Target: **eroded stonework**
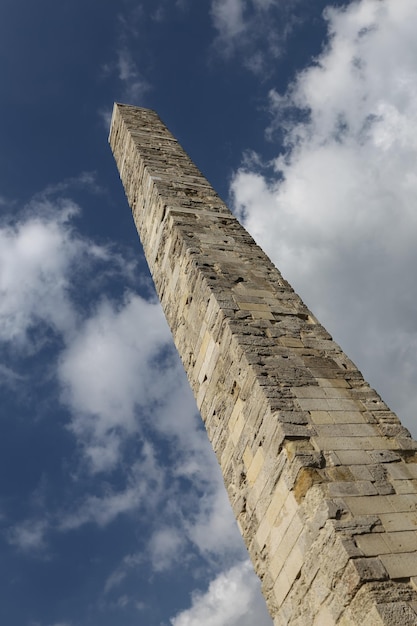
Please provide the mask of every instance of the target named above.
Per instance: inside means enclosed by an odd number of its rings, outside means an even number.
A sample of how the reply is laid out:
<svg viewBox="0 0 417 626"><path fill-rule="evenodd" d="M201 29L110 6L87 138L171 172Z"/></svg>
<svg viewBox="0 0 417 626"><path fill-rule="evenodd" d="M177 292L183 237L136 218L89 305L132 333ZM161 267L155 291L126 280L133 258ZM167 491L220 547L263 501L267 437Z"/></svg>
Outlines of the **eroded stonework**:
<svg viewBox="0 0 417 626"><path fill-rule="evenodd" d="M308 309L253 239L234 217L153 111L124 105L114 105L110 141L156 288L222 471L229 497L275 625L307 626L388 625L417 625L417 443Z"/></svg>

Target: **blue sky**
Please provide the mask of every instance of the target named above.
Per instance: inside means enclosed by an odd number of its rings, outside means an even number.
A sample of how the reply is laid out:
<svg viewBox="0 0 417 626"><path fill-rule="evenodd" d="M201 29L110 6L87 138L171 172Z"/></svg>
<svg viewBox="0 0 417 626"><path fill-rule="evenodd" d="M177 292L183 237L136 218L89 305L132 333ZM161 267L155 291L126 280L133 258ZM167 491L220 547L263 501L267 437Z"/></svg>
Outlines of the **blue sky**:
<svg viewBox="0 0 417 626"><path fill-rule="evenodd" d="M270 626L270 621L227 502L217 464L209 446L155 295L107 140L113 101L155 108L194 160L318 317L416 437L417 385L416 267L417 255L417 112L417 8L414 0L337 2L294 0L182 0L30 2L4 0L0 8L0 67L2 82L0 125L0 380L2 432L0 462L0 623L15 626Z"/></svg>

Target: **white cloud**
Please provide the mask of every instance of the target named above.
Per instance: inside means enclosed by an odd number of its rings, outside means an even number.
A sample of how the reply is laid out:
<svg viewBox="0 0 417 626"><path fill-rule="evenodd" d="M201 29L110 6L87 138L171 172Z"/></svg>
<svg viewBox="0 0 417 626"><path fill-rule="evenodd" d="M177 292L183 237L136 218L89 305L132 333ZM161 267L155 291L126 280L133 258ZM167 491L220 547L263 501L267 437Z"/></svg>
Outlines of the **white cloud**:
<svg viewBox="0 0 417 626"><path fill-rule="evenodd" d="M144 96L150 89L150 85L147 80L144 79L139 70L137 65L130 52L127 48L123 48L118 51L117 68L118 77L122 84L124 89L123 97L131 104L140 104Z"/></svg>
<svg viewBox="0 0 417 626"><path fill-rule="evenodd" d="M165 389L166 397L162 397L157 410L152 415L152 428L161 435L168 438L175 452L175 458L171 467L172 481L170 488L171 495L166 504L166 515L171 514L171 527L176 527L175 542L173 536L169 559L174 559L174 546L178 558L187 543L191 542L203 557L225 564L230 562L245 551L227 495L218 463L196 410L196 405L184 372L176 354L164 371L159 372L159 387ZM185 480L193 487L192 493L185 497L181 494L179 486L174 487L176 479ZM178 497L174 496L173 488L178 489ZM152 561L157 565L158 561L152 557ZM182 536L180 541L178 533Z"/></svg>
<svg viewBox="0 0 417 626"><path fill-rule="evenodd" d="M102 79L115 78L119 81L120 91L114 98L115 100L129 103L133 105L143 106L143 99L152 86L146 78L146 70L133 51L138 49L138 40L140 40L148 19L153 12L154 16L163 18L164 2L155 5L150 13L144 7L142 3L126 3L131 6L124 6L125 10L117 15L116 27L117 37L112 60L105 63L101 67ZM100 109L98 112L99 116L106 125L107 131L110 123L111 112L106 109Z"/></svg>
<svg viewBox="0 0 417 626"><path fill-rule="evenodd" d="M91 495L85 498L84 502L74 511L63 516L58 529L65 531L78 528L88 523L94 523L101 527L107 526L111 522L120 515L128 513L137 508L145 495L146 491L145 484L140 483L121 491L113 491L103 496Z"/></svg>
<svg viewBox="0 0 417 626"><path fill-rule="evenodd" d="M128 574L129 570L136 569L143 563L144 557L142 553L135 554L129 554L124 557L121 563L108 577L105 584L104 592L107 593L120 585L125 579Z"/></svg>
<svg viewBox="0 0 417 626"><path fill-rule="evenodd" d="M66 532L79 528L87 524L94 524L100 527L104 527L110 524L121 515L129 515L140 510L144 513L151 511L163 500L164 488L164 470L156 460L153 448L149 443L145 442L136 462L128 469L125 488L116 489L107 483L103 483L100 487L96 487L96 493L86 495L78 501L71 502L67 509L55 512L49 512L48 516L36 517L25 520L10 527L6 534L8 542L22 551L44 554L47 549L47 540L48 534ZM113 578L108 583L109 589L117 584L125 577L125 570L137 562L130 556L125 559L123 567L116 571Z"/></svg>
<svg viewBox="0 0 417 626"><path fill-rule="evenodd" d="M13 387L17 386L25 378L11 368L4 365L0 363L0 385L4 384L9 387Z"/></svg>
<svg viewBox="0 0 417 626"><path fill-rule="evenodd" d="M0 227L0 291L2 296L0 302L0 341L13 342L17 346L22 347L29 341L27 332L42 321L59 333L67 333L72 329L76 316L67 294L69 268L77 256L83 254L83 243L72 236L69 220L77 211L77 207L69 201L62 201L53 214L51 205L47 202L29 207L34 209L34 216L13 224L6 224Z"/></svg>
<svg viewBox="0 0 417 626"><path fill-rule="evenodd" d="M170 334L159 305L151 303L130 292L120 304L103 300L92 315L80 326L76 335L61 355L58 375L64 390L63 399L71 409L73 416L70 428L84 449L93 470L98 471L112 468L118 461L122 439L137 430L136 411L139 406L144 409L156 403L165 395L163 375L164 368L162 351L168 349Z"/></svg>
<svg viewBox="0 0 417 626"><path fill-rule="evenodd" d="M96 195L104 194L105 190L97 183L95 171L85 171L74 177L67 178L57 183L50 184L43 190L39 193L35 195L29 205L30 211L38 211L45 212L45 205L51 204L53 197L59 196L62 198L65 194L74 192L75 189L85 189ZM64 202L74 209L74 213L79 213L79 208L66 198Z"/></svg>
<svg viewBox="0 0 417 626"><path fill-rule="evenodd" d="M220 471L211 474L212 482L207 481L206 492L199 501L199 507L197 513L190 517L190 521L187 525L188 534L191 541L197 546L201 553L210 558L215 555L217 559L222 558L226 562L237 555L241 556L245 550L227 495L220 473Z"/></svg>
<svg viewBox="0 0 417 626"><path fill-rule="evenodd" d="M15 525L8 530L7 537L10 544L16 546L19 550L26 551L42 551L45 547L45 542L44 538L49 526L49 522L45 519L40 520L28 520Z"/></svg>
<svg viewBox="0 0 417 626"><path fill-rule="evenodd" d="M259 75L268 75L271 61L275 63L284 50L283 45L289 35L300 18L293 13L293 6L300 0L288 0L284 3L279 0L211 0L211 16L214 28L218 32L214 42L214 50L222 57L237 54L240 63L252 72Z"/></svg>
<svg viewBox="0 0 417 626"><path fill-rule="evenodd" d="M80 503L72 504L70 511L59 514L56 526L59 531L66 531L78 528L88 523L94 523L101 527L107 526L120 515L130 513L140 508L150 511L160 499L162 493L164 474L163 470L156 461L152 446L146 442L142 448L141 457L130 469L127 476L127 483L125 489L117 490L105 485L102 493L98 495L88 495Z"/></svg>
<svg viewBox="0 0 417 626"><path fill-rule="evenodd" d="M192 606L171 619L172 626L251 626L255 623L259 626L271 626L271 620L269 616L263 599L260 593L259 581L255 575L251 564L247 560L222 573L214 580L210 584L206 593L194 592L192 599Z"/></svg>
<svg viewBox="0 0 417 626"><path fill-rule="evenodd" d="M174 563L179 564L176 560L183 548L184 540L181 532L176 528L167 526L158 530L153 534L149 545L152 567L155 572L161 572L170 569Z"/></svg>
<svg viewBox="0 0 417 626"><path fill-rule="evenodd" d="M137 74L137 70L135 65L129 52L125 50L120 50L118 56L118 76L121 81L130 81L135 79Z"/></svg>
<svg viewBox="0 0 417 626"><path fill-rule="evenodd" d="M112 110L109 106L109 108L100 108L98 111L98 115L107 133L110 127L112 115Z"/></svg>
<svg viewBox="0 0 417 626"><path fill-rule="evenodd" d="M411 418L416 401L417 365L416 284L414 272L417 261L417 177L415 171L417 152L417 41L415 34L417 7L414 0L399 0L394 3L364 0L340 9L328 8L329 43L315 63L299 74L286 94L271 93L271 108L276 120L271 132L279 128L284 134L286 151L272 163L273 171L269 176L247 166L236 174L232 187L236 209L245 218L246 226L313 310L383 395L416 430Z"/></svg>
<svg viewBox="0 0 417 626"><path fill-rule="evenodd" d="M247 3L246 0L212 0L211 13L214 25L221 37L226 39L235 37L246 28L243 15Z"/></svg>
<svg viewBox="0 0 417 626"><path fill-rule="evenodd" d="M79 320L79 314L72 300L71 288L81 270L86 281L88 272L96 262L107 264L102 273L105 277L108 272L125 272L127 276L131 270L131 263L122 268L120 256L107 247L98 245L75 232L71 223L72 219L80 213L79 207L68 198L52 198L56 194L66 190L72 185L88 186L94 193L99 191L91 175L86 173L77 178L51 187L35 197L17 216L6 215L0 225L0 342L13 343L16 350L37 352L48 339L49 330L68 340L75 330Z"/></svg>

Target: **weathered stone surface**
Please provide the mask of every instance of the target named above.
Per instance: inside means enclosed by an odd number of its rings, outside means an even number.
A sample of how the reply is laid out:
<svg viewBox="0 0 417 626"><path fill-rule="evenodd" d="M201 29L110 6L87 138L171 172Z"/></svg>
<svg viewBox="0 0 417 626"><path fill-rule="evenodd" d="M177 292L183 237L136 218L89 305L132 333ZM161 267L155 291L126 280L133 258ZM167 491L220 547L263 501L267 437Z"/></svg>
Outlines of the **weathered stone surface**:
<svg viewBox="0 0 417 626"><path fill-rule="evenodd" d="M115 104L110 141L154 281L210 439L222 469L231 504L261 583L274 624L330 626L417 624L417 444L319 323L213 190L153 111Z"/></svg>

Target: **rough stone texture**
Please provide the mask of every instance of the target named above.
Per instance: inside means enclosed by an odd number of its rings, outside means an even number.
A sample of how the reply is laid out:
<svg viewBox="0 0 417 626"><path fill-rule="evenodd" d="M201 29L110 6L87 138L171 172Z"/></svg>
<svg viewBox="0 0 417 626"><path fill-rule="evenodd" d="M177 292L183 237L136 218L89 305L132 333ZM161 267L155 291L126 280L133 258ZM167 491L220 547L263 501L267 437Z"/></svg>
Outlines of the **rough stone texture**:
<svg viewBox="0 0 417 626"><path fill-rule="evenodd" d="M263 588L263 592L275 625L324 626L417 624L417 444L291 288L273 264L234 217L153 111L115 104L110 141L154 281L208 433L219 462L234 513Z"/></svg>

